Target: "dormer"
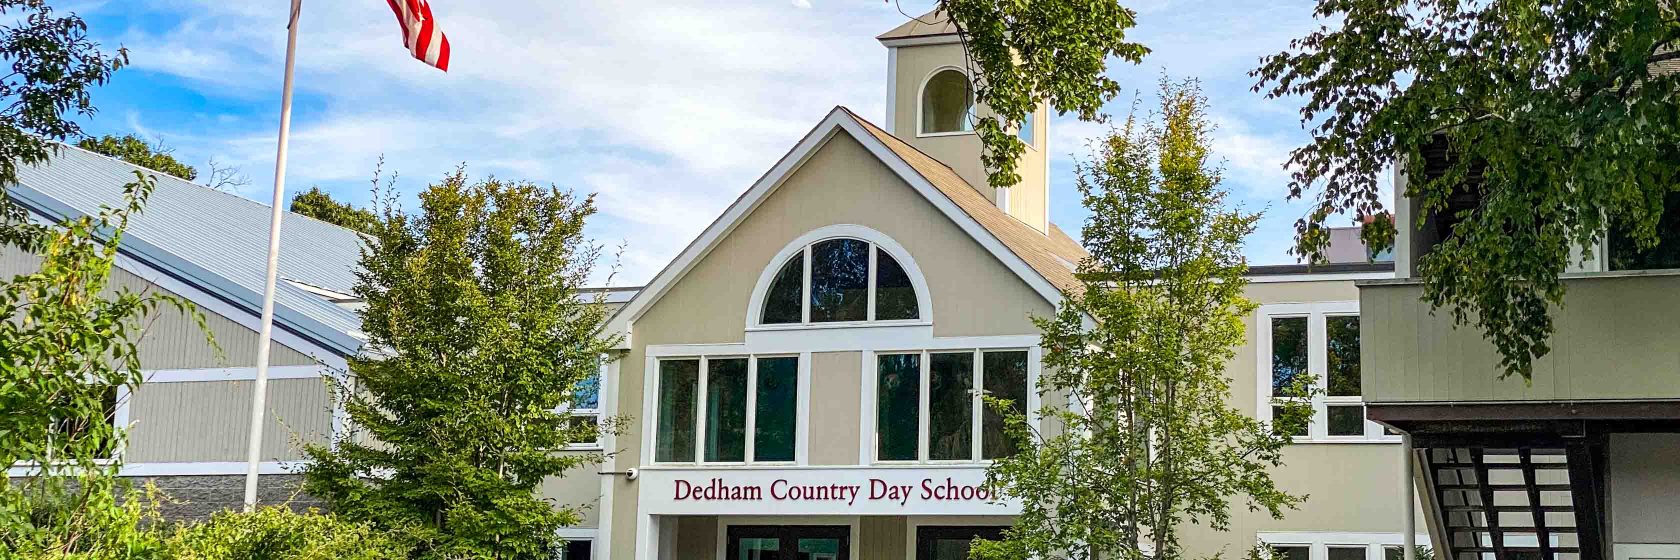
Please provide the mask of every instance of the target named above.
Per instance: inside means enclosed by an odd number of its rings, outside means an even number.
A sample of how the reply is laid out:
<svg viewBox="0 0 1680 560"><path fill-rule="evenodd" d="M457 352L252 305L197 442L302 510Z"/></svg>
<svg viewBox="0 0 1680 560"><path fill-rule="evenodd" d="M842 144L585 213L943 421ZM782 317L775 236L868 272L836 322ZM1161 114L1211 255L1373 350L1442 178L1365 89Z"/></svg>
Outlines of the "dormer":
<svg viewBox="0 0 1680 560"><path fill-rule="evenodd" d="M1028 145L1017 169L1022 181L1009 189L990 188L985 167L981 163L982 145L973 129L974 117L987 115L985 106L976 106L967 58L956 29L946 16L937 10L911 20L876 38L888 49L888 89L886 130L955 170L966 181L1005 212L1042 233L1048 231L1048 112L1042 103L1015 132Z"/></svg>

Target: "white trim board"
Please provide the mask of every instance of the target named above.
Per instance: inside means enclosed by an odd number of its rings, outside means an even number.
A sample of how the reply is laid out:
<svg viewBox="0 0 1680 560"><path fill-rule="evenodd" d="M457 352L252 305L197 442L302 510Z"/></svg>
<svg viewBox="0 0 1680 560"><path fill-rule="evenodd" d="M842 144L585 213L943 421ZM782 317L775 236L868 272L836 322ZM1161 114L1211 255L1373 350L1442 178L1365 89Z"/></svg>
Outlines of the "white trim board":
<svg viewBox="0 0 1680 560"><path fill-rule="evenodd" d="M836 107L789 152L715 220L611 319L608 331L625 335L623 347L628 349L634 323L638 319L794 172L836 133L848 134L1015 274L1050 304L1059 305L1062 299L1059 289L966 212L871 133L844 108Z"/></svg>
<svg viewBox="0 0 1680 560"><path fill-rule="evenodd" d="M143 372L144 383L208 382L219 381L243 381L254 380L256 376L256 367L235 367L230 368L178 369L154 370ZM333 376L333 372L329 368L319 365L303 365L301 366L271 366L268 370L268 376L270 380L287 379L301 379Z"/></svg>

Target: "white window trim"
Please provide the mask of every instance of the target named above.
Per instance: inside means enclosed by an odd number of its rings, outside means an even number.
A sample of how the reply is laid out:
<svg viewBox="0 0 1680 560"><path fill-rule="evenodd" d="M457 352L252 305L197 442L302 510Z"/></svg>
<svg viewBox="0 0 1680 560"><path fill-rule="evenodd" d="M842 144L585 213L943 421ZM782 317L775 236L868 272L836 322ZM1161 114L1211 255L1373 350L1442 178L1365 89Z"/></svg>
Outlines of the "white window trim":
<svg viewBox="0 0 1680 560"><path fill-rule="evenodd" d="M905 465L952 466L965 465L990 465L993 461L982 458L983 444L983 402L980 396L984 386L984 352L1023 351L1027 353L1027 410L1028 424L1040 425L1041 396L1038 391L1040 383L1042 349L1035 344L1029 345L1008 345L955 347L890 350L867 350L862 353L862 378L864 386L861 399L860 430L860 461L866 465L900 466ZM971 431L972 460L935 460L930 458L929 426L930 418L930 353L952 353L958 351L973 351L973 384L974 388ZM883 460L878 457L877 400L879 392L877 356L884 354L919 354L920 381L917 444L917 460Z"/></svg>
<svg viewBox="0 0 1680 560"><path fill-rule="evenodd" d="M1364 547L1366 551L1366 560L1384 560L1384 547L1404 547L1403 533L1313 532L1256 532L1257 544L1261 546L1303 546L1309 548L1309 560L1328 560L1328 548L1349 548ZM1432 546L1427 533L1419 533L1414 536L1416 544L1420 546Z"/></svg>
<svg viewBox="0 0 1680 560"><path fill-rule="evenodd" d="M603 401L606 397L604 393L609 373L608 366L612 359L603 356L597 374L597 403L595 408L572 408L570 403L560 404L553 411L560 414L567 414L574 417L592 416L598 431L595 442L583 443L572 442L565 446L562 450L573 451L599 451L605 448L603 441L606 435L599 432L604 415L602 411Z"/></svg>
<svg viewBox="0 0 1680 560"><path fill-rule="evenodd" d="M648 374L645 386L649 388L644 404L645 425L651 427L643 439L645 464L663 466L803 466L807 464L810 352L715 353L655 355L650 351L648 358ZM708 461L704 460L706 419L705 415L707 380L710 361L715 359L746 359L748 367L744 461ZM797 358L795 420L795 459L791 461L758 461L755 456L756 422L757 365L760 358L791 358ZM660 378L657 364L662 360L696 360L700 362L696 386L695 439L694 459L690 461L659 461L655 453L659 418Z"/></svg>
<svg viewBox="0 0 1680 560"><path fill-rule="evenodd" d="M1256 418L1269 424L1272 420L1272 318L1306 317L1309 353L1308 372L1316 378L1318 392L1311 401L1314 412L1308 435L1294 437L1295 443L1369 443L1392 444L1402 442L1402 437L1385 434L1383 426L1368 419L1363 419L1364 433L1358 436L1332 436L1327 433L1328 405L1362 403L1362 398L1349 396L1331 397L1324 395L1327 384L1327 348L1326 317L1337 316L1359 315L1358 301L1329 301L1304 303L1278 303L1261 305L1256 312L1255 319L1257 355Z"/></svg>
<svg viewBox="0 0 1680 560"><path fill-rule="evenodd" d="M604 543L605 539L600 538L600 531L596 528L572 527L564 527L556 529L555 536L568 542L579 541L587 541L591 542L590 551L591 560L604 558L606 554Z"/></svg>
<svg viewBox="0 0 1680 560"><path fill-rule="evenodd" d="M966 69L957 66L945 65L934 69L924 76L918 87L914 103L916 110L915 124L917 137L942 137L974 135L978 134L972 128L972 123L968 123L970 130L962 131L938 132L925 132L922 127L924 122L923 117L925 88L932 78L942 72L949 70L958 72L963 75L968 82L971 95L974 94L973 78ZM978 102L974 99L971 103L968 115L972 116L976 114Z"/></svg>
<svg viewBox="0 0 1680 560"><path fill-rule="evenodd" d="M762 272L754 286L749 302L746 330L755 331L850 328L894 325L930 325L932 321L931 291L919 267L906 249L886 234L865 226L853 224L835 224L811 230L790 242L776 254ZM907 275L916 294L918 310L917 318L904 320L874 320L875 302L876 251L870 251L869 283L866 321L810 322L809 296L811 257L808 249L816 243L834 238L852 238L871 243L875 249L885 252L897 262ZM802 280L801 323L764 324L762 320L764 300L770 286L781 269L796 254L803 254L804 271Z"/></svg>

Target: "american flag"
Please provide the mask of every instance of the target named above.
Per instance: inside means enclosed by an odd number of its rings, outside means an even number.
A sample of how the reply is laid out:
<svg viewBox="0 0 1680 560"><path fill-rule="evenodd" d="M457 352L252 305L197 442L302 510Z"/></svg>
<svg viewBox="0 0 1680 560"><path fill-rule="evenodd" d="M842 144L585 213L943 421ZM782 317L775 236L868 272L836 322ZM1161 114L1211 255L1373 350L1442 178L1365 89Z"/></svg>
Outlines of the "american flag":
<svg viewBox="0 0 1680 560"><path fill-rule="evenodd" d="M404 44L410 51L413 57L441 70L447 71L450 57L450 47L447 37L435 26L431 9L427 0L387 0L403 31Z"/></svg>

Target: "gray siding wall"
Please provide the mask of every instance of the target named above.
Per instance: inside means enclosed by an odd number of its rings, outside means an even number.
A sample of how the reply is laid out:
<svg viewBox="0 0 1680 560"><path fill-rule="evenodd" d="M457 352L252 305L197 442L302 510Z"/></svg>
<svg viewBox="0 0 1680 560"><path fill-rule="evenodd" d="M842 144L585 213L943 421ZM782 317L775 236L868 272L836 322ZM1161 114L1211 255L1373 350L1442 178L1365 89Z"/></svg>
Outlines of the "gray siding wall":
<svg viewBox="0 0 1680 560"><path fill-rule="evenodd" d="M1602 274L1568 278L1565 305L1552 311L1557 332L1552 337L1550 354L1536 361L1531 385L1516 377L1500 380L1499 354L1475 326L1454 327L1449 310L1433 311L1429 303L1421 300L1422 286L1411 282L1383 282L1360 287L1362 339L1362 382L1366 402L1413 402L1632 399L1680 398L1680 305L1680 274L1669 272Z"/></svg>
<svg viewBox="0 0 1680 560"><path fill-rule="evenodd" d="M204 334L190 318L171 308L166 308L143 320L145 331L136 343L142 368L147 370L246 367L254 366L258 337L256 332L232 320L201 308L211 332L221 349L220 353L208 343ZM9 279L17 275L34 273L39 269L40 257L23 252L14 247L0 247L0 278ZM112 270L111 280L106 293L114 293L119 289L176 295L121 268ZM316 362L311 357L276 342L271 346L271 365L308 365Z"/></svg>
<svg viewBox="0 0 1680 560"><path fill-rule="evenodd" d="M130 420L132 424L124 457L127 463L245 461L253 381L217 381L142 384L130 397ZM261 452L264 460L302 460L300 443L325 443L331 432L331 396L324 379L273 379L268 384L267 411Z"/></svg>

